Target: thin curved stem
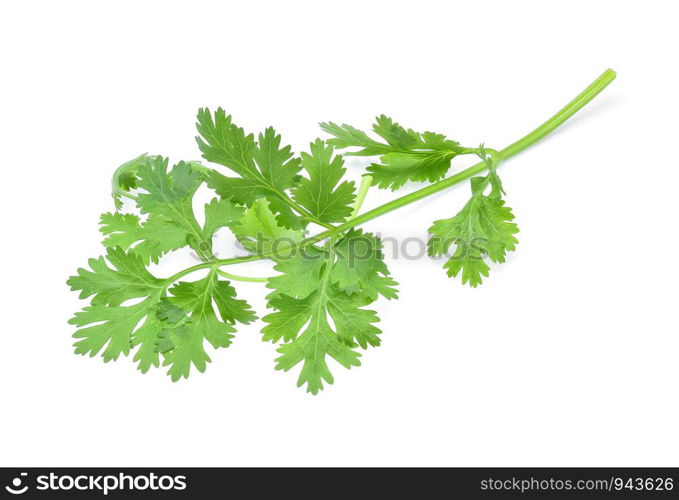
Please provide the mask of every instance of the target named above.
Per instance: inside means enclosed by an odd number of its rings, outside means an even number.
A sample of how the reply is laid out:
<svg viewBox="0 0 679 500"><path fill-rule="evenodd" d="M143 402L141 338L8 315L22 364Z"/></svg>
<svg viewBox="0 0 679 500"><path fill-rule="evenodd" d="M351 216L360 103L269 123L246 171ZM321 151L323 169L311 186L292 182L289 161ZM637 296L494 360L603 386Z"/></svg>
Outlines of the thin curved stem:
<svg viewBox="0 0 679 500"><path fill-rule="evenodd" d="M255 282L266 283L271 278L267 277L251 277L232 274L221 270L217 270L218 274L228 279L245 282Z"/></svg>
<svg viewBox="0 0 679 500"><path fill-rule="evenodd" d="M527 135L511 144L499 152L499 154L502 160L509 158L528 148L549 134L554 130L565 122L592 100L612 82L616 77L616 73L613 69L608 69L601 75L576 97L554 115Z"/></svg>
<svg viewBox="0 0 679 500"><path fill-rule="evenodd" d="M260 260L264 259L265 257L258 255L249 255L245 256L241 256L227 259L218 259L206 262L203 262L182 270L164 280L169 284L193 272L203 269L212 269L235 264Z"/></svg>
<svg viewBox="0 0 679 500"><path fill-rule="evenodd" d="M350 215L349 220L355 218L360 210L371 186L373 178L369 175L362 176L362 178L353 206L352 214Z"/></svg>

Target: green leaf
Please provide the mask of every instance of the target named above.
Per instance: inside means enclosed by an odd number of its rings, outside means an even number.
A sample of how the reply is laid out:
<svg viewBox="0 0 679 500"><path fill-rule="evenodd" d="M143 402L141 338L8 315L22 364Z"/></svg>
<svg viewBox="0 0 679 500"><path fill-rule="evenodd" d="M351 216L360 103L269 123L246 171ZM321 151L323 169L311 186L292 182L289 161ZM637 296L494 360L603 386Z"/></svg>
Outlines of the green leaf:
<svg viewBox="0 0 679 500"><path fill-rule="evenodd" d="M409 181L421 182L426 181L433 182L442 178L450 168L452 159L463 151L458 142L446 139L443 135L430 132L419 133L405 128L384 115L379 115L372 130L386 142L375 141L363 132L346 124L339 126L331 122L321 124L321 128L334 137L326 141L331 145L341 148L357 147L362 149L345 154L365 156L380 156L380 162L372 164L367 170L372 175L374 184L382 188L396 190Z"/></svg>
<svg viewBox="0 0 679 500"><path fill-rule="evenodd" d="M311 154L302 153L302 166L308 174L309 178L302 178L292 192L293 198L298 204L306 209L319 220L326 223L343 222L352 212L352 204L355 198L355 186L353 181L340 182L346 171L343 159L340 154L333 156L334 147L326 146L322 140L318 139L310 145Z"/></svg>
<svg viewBox="0 0 679 500"><path fill-rule="evenodd" d="M216 271L212 271L206 278L193 282L180 282L170 290L171 295L162 299L164 306L160 312L160 317L172 323L182 323L179 327L165 332L162 347L164 358L163 366L170 366L168 373L174 382L183 377L188 377L192 365L202 373L210 359L202 346L205 339L216 349L230 346L235 322L247 324L255 320L256 316L245 301L236 299L236 292L227 281L218 281ZM216 313L212 302L216 304L220 317ZM178 311L182 311L181 321Z"/></svg>
<svg viewBox="0 0 679 500"><path fill-rule="evenodd" d="M96 305L85 307L83 311L78 313L68 322L81 328L73 336L79 340L75 343L75 353L80 354L89 354L92 358L103 349L102 355L105 362L118 359L121 354L127 356L135 343L144 343L144 337L151 335L159 336L160 330L158 326L152 327L154 320L148 320L140 329L142 336L135 342L133 332L141 320L150 315L160 296L158 291L140 303L129 306L112 306ZM149 365L155 364L148 353L148 346L144 346L144 352L140 356L140 369L147 370Z"/></svg>
<svg viewBox="0 0 679 500"><path fill-rule="evenodd" d="M119 247L135 255L139 256L146 265L152 262L157 263L162 255L170 251L178 249L186 245L189 234L180 226L160 215L150 215L146 221L142 222L138 216L131 214L116 213L103 213L100 220L100 231L107 237L101 242L106 248Z"/></svg>
<svg viewBox="0 0 679 500"><path fill-rule="evenodd" d="M157 346L161 333L165 326L156 315L157 308L162 297L165 293L165 281L156 278L146 270L139 256L126 253L120 247L108 249L107 257L115 269L109 268L103 258L89 260L92 271L78 269L78 275L70 278L68 282L73 290L81 290L81 298L92 296L92 305L75 314L68 322L80 328L74 334L74 338L79 339L75 344L75 353L94 356L101 351L104 361L116 360L122 354L127 356L135 345L139 347L134 359L139 362L139 369L145 373L150 367L159 365ZM143 297L140 302L127 306L120 305L127 299Z"/></svg>
<svg viewBox="0 0 679 500"><path fill-rule="evenodd" d="M140 207L148 212L157 212L170 218L174 217L179 209L185 204L187 199L191 199L193 195L202 182L201 173L193 168L189 163L181 161L173 167L168 176L168 158L156 157L154 161L141 166L139 170L139 177L138 186L146 190L148 194L143 194L139 203Z"/></svg>
<svg viewBox="0 0 679 500"><path fill-rule="evenodd" d="M222 200L214 199L211 202L205 205L205 221L203 227L203 238L208 239L219 229L223 227L232 227L239 224L240 220L244 213L243 208L236 206L230 200L220 199Z"/></svg>
<svg viewBox="0 0 679 500"><path fill-rule="evenodd" d="M428 243L428 251L431 256L444 255L454 243L455 250L444 266L447 270L448 276L454 277L461 273L462 283L475 287L481 284L483 278L488 276L490 268L483 258L487 257L491 262L500 263L505 261L506 253L514 250L518 241L514 236L519 230L517 225L513 223L514 215L502 198L502 187L496 172L492 169L487 177L476 177L471 180L472 190L472 197L458 214L451 218L435 221L429 230L432 235ZM492 189L488 195L483 192L489 185Z"/></svg>
<svg viewBox="0 0 679 500"><path fill-rule="evenodd" d="M321 129L334 137L325 142L339 149L353 147L363 148L358 151L344 153L348 155L361 156L376 156L387 152L391 149L386 145L370 138L366 133L347 124L338 125L332 122L320 123Z"/></svg>
<svg viewBox="0 0 679 500"><path fill-rule="evenodd" d="M204 179L203 173L190 163L180 162L168 172L168 160L158 157L153 161L141 166L138 172L138 186L147 192L138 194L137 203L142 213L149 213L147 221L141 224L130 217L106 218L107 225L104 230L112 233L115 229L116 239L129 247L131 240L143 240L138 252L134 246L134 253L138 253L148 260L156 261L162 253L189 244L202 258L208 258L211 254L211 238L219 228L235 225L243 213L243 209L227 199L213 200L205 206L205 222L202 228L197 221L193 209L193 196ZM109 227L112 221L116 223L113 227Z"/></svg>
<svg viewBox="0 0 679 500"><path fill-rule="evenodd" d="M207 184L222 197L249 207L258 199L263 197L269 200L271 209L277 214L278 222L285 227L300 229L306 225L292 211L285 191L296 184L300 167L299 159L293 157L290 146L281 146L281 137L270 127L260 134L256 143L253 134L246 135L243 129L233 124L231 117L220 108L212 115L208 109L199 109L197 126L200 136L196 138L203 156L206 160L226 166L237 174L240 178L228 177L216 171L211 172L207 179Z"/></svg>
<svg viewBox="0 0 679 500"><path fill-rule="evenodd" d="M150 309L146 318L142 325L132 334L132 342L133 348L138 346L133 359L138 363L138 369L143 373L147 373L151 367L160 367L160 359L159 344L162 338L163 332L170 327L158 317L157 308Z"/></svg>
<svg viewBox="0 0 679 500"><path fill-rule="evenodd" d="M274 290L268 296L269 306L276 311L262 318L267 324L262 331L264 341L283 342L278 351L282 354L277 360L277 368L286 371L302 362L298 385L307 384L307 390L314 394L323 388L323 382L332 383L333 379L326 362L328 355L347 368L359 365L357 347L379 346L379 329L374 325L378 320L375 312L364 307L375 301L380 294L388 298L396 298L395 282L389 277L388 270L382 259L381 243L377 237L357 230L352 230L329 248L322 249L311 245L304 246L292 257L279 260L274 268L282 274L270 279L266 286Z"/></svg>
<svg viewBox="0 0 679 500"><path fill-rule="evenodd" d="M130 299L151 295L164 287L163 281L156 278L147 271L141 258L132 254L126 254L122 248L108 248L107 258L113 268L109 267L105 259L101 257L88 260L91 270L81 268L77 270L77 275L72 276L66 281L73 291L80 291L80 298L84 299L93 295L92 305L106 305L117 306Z"/></svg>
<svg viewBox="0 0 679 500"><path fill-rule="evenodd" d="M267 182L267 184L277 190L282 192L289 188L293 187L298 179L298 173L300 169L300 160L297 158L293 158L293 154L289 145L281 147L281 136L276 134L275 130L271 127L268 127L263 134L258 135L257 147L253 151L253 157L256 164L261 175Z"/></svg>
<svg viewBox="0 0 679 500"><path fill-rule="evenodd" d="M194 215L192 207L192 198L202 181L202 175L185 162L180 162L168 173L168 160L158 156L154 161L140 166L138 174L138 186L147 192L138 194L137 204L142 212L161 216L183 228L187 233L197 235L200 229Z"/></svg>
<svg viewBox="0 0 679 500"><path fill-rule="evenodd" d="M385 115L381 115L376 118L376 121L373 127L374 132L384 139L393 148L399 150L409 150L421 145L422 141L419 133L416 132L411 129L406 129Z"/></svg>
<svg viewBox="0 0 679 500"><path fill-rule="evenodd" d="M237 322L247 324L257 318L245 301L237 299L235 289L226 281L219 280L215 269L206 278L193 282L181 282L172 288L169 297L166 292L169 281L156 278L146 270L140 257L117 248L108 249L107 259L114 267L109 267L104 259L90 259L91 271L82 269L67 281L74 290L81 290L81 298L92 296L92 304L76 314L69 322L80 328L74 333L76 353L94 355L101 352L105 361L116 360L122 354L126 356L138 345L134 358L143 373L160 364L160 352L164 353L164 366L170 366L168 374L175 380L188 376L191 364L202 372L210 359L202 346L205 339L216 348L229 346ZM125 300L142 297L140 302L130 305L122 305Z"/></svg>
<svg viewBox="0 0 679 500"><path fill-rule="evenodd" d="M285 228L278 224L275 218L275 214L270 210L268 201L264 199L258 199L251 207L246 209L242 217L230 228L244 248L256 254L268 253L273 251L278 256L289 254L285 249L301 241L303 235L302 231Z"/></svg>
<svg viewBox="0 0 679 500"><path fill-rule="evenodd" d="M200 332L183 324L177 328L163 332L163 338L166 344L161 344L161 350L164 357L163 366L169 366L168 373L173 382L189 376L192 365L202 374L206 369L207 363L212 362L204 348L204 342L205 336ZM220 332L222 340L229 346L231 336L228 332L233 331L233 327L225 324Z"/></svg>
<svg viewBox="0 0 679 500"><path fill-rule="evenodd" d="M244 178L228 177L214 170L209 173L206 179L207 185L224 199L229 199L241 205L250 206L258 199L265 197L273 199L275 194L263 188L261 182L257 180Z"/></svg>
<svg viewBox="0 0 679 500"><path fill-rule="evenodd" d="M326 265L327 256L326 252L311 245L299 249L294 254L278 259L274 269L282 274L270 278L266 286L274 290L270 297L280 294L284 294L293 297L302 298L307 296L319 287L323 266Z"/></svg>
<svg viewBox="0 0 679 500"><path fill-rule="evenodd" d="M236 225L243 214L243 209L226 200L213 199L210 203L205 205L205 221L202 231L198 233L200 228L191 211L190 216L192 221L187 219L188 225L181 226L163 215L159 215L155 212L150 214L146 221L141 222L141 218L133 214L106 213L101 216L101 224L100 231L107 236L102 242L105 247L119 247L142 258L143 262L147 265L151 262L157 263L162 255L170 251L178 249L190 243L195 247L202 242L209 242L211 238L219 228ZM169 208L160 208L155 205L155 211L168 213ZM189 225L192 231L186 230Z"/></svg>
<svg viewBox="0 0 679 500"><path fill-rule="evenodd" d="M444 150L428 152L424 154L419 152L411 153L392 152L382 155L380 164L372 164L367 169L377 186L384 189L388 188L394 191L402 187L407 181L424 182L434 182L444 177L450 167L452 158L458 154Z"/></svg>
<svg viewBox="0 0 679 500"><path fill-rule="evenodd" d="M298 364L303 363L298 382L298 387L307 384L307 391L316 394L323 388L323 381L332 384L334 380L325 359L328 355L347 368L360 365L359 354L348 345L342 342L342 338L329 326L327 307L328 301L327 290L320 290L303 299L296 299L285 295L271 301L271 305L282 312L269 314L263 319L270 324L263 329L266 338L276 339L283 335L290 340L277 350L282 354L276 360L276 369L287 371ZM337 313L341 326L335 328L345 332L353 325L344 322L344 315ZM353 311L347 310L346 315L353 317L357 314ZM346 304L338 303L332 307L346 308ZM307 321L309 326L300 334L298 333Z"/></svg>
<svg viewBox="0 0 679 500"><path fill-rule="evenodd" d="M201 108L198 112L197 122L196 126L200 136L195 137L199 147L206 160L226 166L244 178L253 178L262 177L254 162L253 153L256 146L253 134L246 135L243 129L233 124L231 115L227 115L220 107L214 114L214 118L209 109Z"/></svg>
<svg viewBox="0 0 679 500"><path fill-rule="evenodd" d="M327 295L327 306L328 312L334 323L339 340L346 345L353 347L359 344L364 350L369 346L380 346L380 340L378 336L381 332L373 323L380 321L375 311L361 308L371 301L357 294L350 297L342 293L335 292Z"/></svg>
<svg viewBox="0 0 679 500"><path fill-rule="evenodd" d="M361 230L351 229L344 236L334 247L337 257L330 275L332 282L337 284L339 289L350 295L360 292L374 301L379 294L388 299L397 298L396 282L390 277L388 269L383 259L382 246L381 240L370 233L365 233Z"/></svg>

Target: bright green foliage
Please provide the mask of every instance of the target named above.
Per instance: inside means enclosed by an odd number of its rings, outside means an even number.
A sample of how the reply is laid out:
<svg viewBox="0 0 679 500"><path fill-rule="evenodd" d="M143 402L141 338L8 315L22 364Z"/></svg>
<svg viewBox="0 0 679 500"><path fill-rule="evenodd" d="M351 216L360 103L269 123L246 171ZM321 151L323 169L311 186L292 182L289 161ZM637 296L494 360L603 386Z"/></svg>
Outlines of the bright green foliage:
<svg viewBox="0 0 679 500"><path fill-rule="evenodd" d="M227 167L240 177L228 177L216 171L212 171L208 178L208 185L224 198L249 207L259 198L265 198L270 202L270 207L277 215L278 222L284 227L301 229L306 224L294 214L286 191L297 183L301 160L293 157L290 146L281 147L281 137L275 133L274 128L267 128L263 134L259 134L257 142L252 134L246 135L243 129L233 124L231 117L220 108L212 115L208 109L199 109L197 126L200 136L196 138L204 159Z"/></svg>
<svg viewBox="0 0 679 500"><path fill-rule="evenodd" d="M275 219L275 215L269 208L269 203L264 198L255 201L251 207L245 209L243 216L230 228L244 248L254 253L266 253L273 252L277 254L285 253L286 249L302 240L302 231L284 228L278 225Z"/></svg>
<svg viewBox="0 0 679 500"><path fill-rule="evenodd" d="M141 165L136 172L138 178L136 186L146 191L137 195L136 202L142 213L149 214L144 222L135 214L107 213L101 216L101 232L107 236L102 243L108 248L119 247L141 257L144 263L157 262L161 256L170 251L189 245L200 254L209 254L211 250L211 240L216 231L222 227L232 226L238 224L244 210L227 199L214 199L205 206L205 221L202 228L197 221L193 211L192 202L194 194L203 181L203 175L189 163L181 162L168 172L168 160L160 157L154 157Z"/></svg>
<svg viewBox="0 0 679 500"><path fill-rule="evenodd" d="M149 339L149 328L155 323L154 329L158 334L159 330L155 318L147 319L138 331L139 338L134 332L141 320L151 315L164 293L165 285L163 281L154 277L146 270L140 257L126 253L120 248L108 249L107 258L113 268L109 267L104 258L89 260L91 270L79 269L77 276L72 276L67 282L73 290L79 290L81 299L92 296L92 305L77 313L69 322L81 328L73 336L80 339L75 345L77 354L89 354L93 356L103 349L103 357L105 361L114 360L121 354L128 355L133 345L143 343L144 338ZM131 306L122 306L124 301L145 296L145 299ZM144 361L148 363L148 355ZM157 366L157 362L149 361Z"/></svg>
<svg viewBox="0 0 679 500"><path fill-rule="evenodd" d="M288 295L294 297L303 298L307 296L317 289L321 274L326 258L326 252L314 246L307 246L300 249L289 256L284 258L278 259L275 268L280 274L269 279L267 287L275 290L279 293Z"/></svg>
<svg viewBox="0 0 679 500"><path fill-rule="evenodd" d="M190 232L193 228L193 213L191 207L191 201L194 194L202 182L201 174L192 168L188 163L180 162L168 173L168 159L157 156L154 161L141 166L138 173L139 178L137 185L146 192L138 194L137 203L142 213L152 213L166 217Z"/></svg>
<svg viewBox="0 0 679 500"><path fill-rule="evenodd" d="M271 127L256 136L238 127L224 111L199 110L197 142L204 159L230 169L229 175L195 162L180 162L170 168L168 160L159 156L142 155L118 168L113 183L116 212L103 214L100 220L107 256L89 260L89 269L82 268L67 281L71 288L92 302L69 321L77 327L75 353L102 356L105 362L132 354L141 372L163 365L173 381L188 377L192 370L203 372L210 361L209 348L227 348L233 341L237 323L250 324L257 316L223 276L246 281L267 281L269 314L264 317L263 340L279 344L276 370L299 369L298 384L314 394L335 380L329 368L330 358L347 368L360 365L360 350L380 345L379 318L371 305L380 298L397 299L396 283L385 264L381 238L351 226L371 181L383 188L398 189L409 181L436 181L446 174L455 155L477 153L487 164L488 176L472 178L472 198L455 217L434 222L429 248L430 255L444 255L454 243L457 247L445 266L450 276L462 275L462 282L477 286L490 269L484 259L501 263L517 243L511 210L504 205L502 187L492 159L482 147L470 149L433 132L420 133L405 128L381 114L372 128L379 141L348 125L322 124L322 129L334 136L326 142L318 138L297 158ZM168 253L189 246L202 261L166 278L158 278L146 268ZM371 164L357 196L354 182L345 179L344 159L334 148L360 148L349 155L379 156L379 163ZM219 260L212 253L212 239L216 232L227 226L249 255ZM276 276L262 279L231 274L220 267L260 259L273 260ZM203 183L218 195L203 207L204 217L196 217L193 198ZM121 213L121 196L134 198L139 214ZM324 234L308 237L307 227L324 226ZM186 276L201 269L208 274L191 282Z"/></svg>
<svg viewBox="0 0 679 500"><path fill-rule="evenodd" d="M326 357L330 356L343 366L347 368L360 365L359 354L340 338L339 333L340 328L351 330L353 326L374 328L369 320L360 325L343 322L345 316L354 317L358 312L357 308L349 308L337 315L340 319L337 331L333 331L328 322L328 306L335 299L333 290L323 288L304 299L296 299L286 296L271 301L270 305L280 311L269 315L264 320L270 323L264 330L266 339L277 340L277 336L286 331L287 341L277 350L282 354L277 360L276 369L286 371L303 362L297 386L307 385L307 391L315 394L323 388L323 381L332 384L334 379L326 363ZM300 335L300 330L306 322L310 323ZM373 311L363 311L367 314L376 319Z"/></svg>
<svg viewBox="0 0 679 500"><path fill-rule="evenodd" d="M168 171L168 161L160 157L145 156L136 159L132 170L124 174L133 180L126 187L142 190L136 197L136 203L142 213L148 215L144 221L136 214L106 213L101 216L101 231L106 236L103 243L108 249L106 258L89 259L90 269L81 269L67 281L73 290L79 290L81 298L92 297L91 304L69 321L80 328L73 336L78 339L75 353L95 355L101 351L105 361L114 360L136 348L135 358L142 373L159 364L162 356L173 380L188 376L191 365L203 372L209 358L203 346L205 339L216 348L228 346L233 335L235 322L250 323L255 316L244 301L235 298L235 291L227 281L219 281L215 272L211 272L208 278L194 282L182 282L168 290L175 280L155 278L145 267L151 262L156 262L166 252L189 245L203 257L211 254L211 237L221 228L239 224L245 210L228 199L214 199L204 207L204 224L200 226L193 212L193 196L205 178L196 163L180 162ZM142 299L135 304L124 305L129 299ZM213 301L218 306L219 318L212 308ZM174 308L174 316L168 314L170 307Z"/></svg>
<svg viewBox="0 0 679 500"><path fill-rule="evenodd" d="M73 336L79 340L75 343L76 353L93 356L101 351L105 361L116 360L122 354L127 356L135 346L139 346L134 358L142 372L160 364L160 354L164 357L164 365L170 367L168 373L173 380L188 376L192 364L202 373L210 359L204 349L204 339L215 348L228 346L235 331L234 322L249 323L256 318L245 301L237 299L235 291L227 281L219 280L214 270L204 279L194 282L180 282L166 293L173 280L158 280L145 269L142 258L118 248L108 249L107 258L113 267L109 267L103 258L90 260L91 270L79 269L78 274L67 281L72 290L80 290L82 298L93 296L92 305L77 313L69 322L80 328ZM144 299L134 305L122 305L125 301L140 297ZM219 318L213 307L213 301L217 307Z"/></svg>
<svg viewBox="0 0 679 500"><path fill-rule="evenodd" d="M384 115L379 115L373 127L373 131L382 138L384 142L373 140L365 133L347 124L339 125L332 122L321 124L321 128L334 137L328 140L329 144L339 148L357 147L362 149L345 154L363 156L380 156L380 162L372 164L367 170L379 187L397 190L409 181L426 181L433 182L442 178L450 167L453 158L465 150L457 142L447 139L443 135L430 132L419 133L403 127Z"/></svg>
<svg viewBox="0 0 679 500"><path fill-rule="evenodd" d="M339 155L333 156L333 147L325 145L323 141L319 139L310 144L311 153L302 153L302 166L309 176L301 179L293 191L293 198L301 206L306 209L319 220L327 223L342 222L351 214L355 188L354 183L346 181L339 184L346 171L343 167L343 158Z"/></svg>
<svg viewBox="0 0 679 500"><path fill-rule="evenodd" d="M163 158L155 155L142 154L118 167L114 173L112 184L114 203L116 210L121 210L123 206L122 200L122 196L128 196L130 192L138 188L139 178L139 172L142 167L155 165L153 164ZM194 172L202 171L207 171L199 162L195 161L185 162Z"/></svg>
<svg viewBox="0 0 679 500"><path fill-rule="evenodd" d="M89 260L90 270L82 268L78 269L78 275L70 277L67 283L73 290L79 290L81 300L92 296L92 305L108 305L117 306L130 299L142 297L162 288L162 280L158 280L147 271L141 258L127 254L120 248L108 249L107 258L113 267L109 267L103 257Z"/></svg>
<svg viewBox="0 0 679 500"><path fill-rule="evenodd" d="M223 349L233 342L236 323L250 324L256 315L225 278L250 282L267 282L270 313L264 317L263 340L280 343L275 368L286 371L299 367L298 385L315 394L334 379L328 364L330 358L347 368L361 365L359 349L381 344L377 313L369 307L379 298L396 299L396 284L384 263L381 239L354 227L470 179L472 197L454 217L433 222L428 254L439 257L456 245L445 266L450 277L461 275L462 282L476 287L489 272L488 262L504 262L507 252L515 250L517 229L511 209L505 205L503 188L496 171L497 162L508 159L544 138L600 93L616 76L610 68L562 109L530 133L501 150L465 147L434 132L417 133L381 114L372 128L379 140L352 126L322 123L321 128L333 137L312 142L309 152L296 157L271 127L255 137L236 125L220 107L213 115L207 108L198 111L196 140L205 160L231 169L228 176L198 162L180 162L168 171L168 160L144 154L117 168L111 183L116 211L123 209L122 197L134 199L141 214L106 213L100 218L107 256L89 260L89 269L81 268L67 283L92 303L68 321L77 327L75 353L94 355L100 353L106 362L133 353L142 373L163 363L173 381L188 376L193 367L202 373L210 359L205 345ZM396 190L410 181L438 181L447 173L455 156L477 154L483 161L446 179L360 214L361 205L371 184ZM167 252L189 245L202 260L166 278L159 278L146 269ZM333 149L358 148L347 154L380 157L367 170L356 195L353 182L346 181L343 158ZM228 227L250 255L218 259L212 253L212 236L222 227ZM221 267L266 259L274 262L277 275L270 278L250 277L228 272ZM220 196L205 205L205 222L201 225L193 214L194 195L204 182ZM185 277L200 270L204 277L190 281ZM315 224L324 228L315 235L306 234Z"/></svg>
<svg viewBox="0 0 679 500"><path fill-rule="evenodd" d="M435 221L429 230L431 236L428 247L431 256L444 255L454 243L457 247L445 264L449 276L456 276L461 272L462 284L469 283L473 288L482 283L482 277L488 277L490 268L483 258L487 256L490 261L497 263L504 262L507 251L513 251L518 240L514 236L519 230L517 225L513 222L514 216L510 208L506 206L502 196L504 192L499 178L490 160L483 155L489 165L490 173L484 177L476 177L471 180L472 196L465 206L452 218ZM490 186L490 193L484 193Z"/></svg>
<svg viewBox="0 0 679 500"><path fill-rule="evenodd" d="M323 388L323 381L332 384L334 379L327 366L328 355L347 368L360 365L358 347L378 346L380 342L378 335L380 331L374 324L379 320L375 312L364 307L374 302L379 294L389 298L396 298L395 282L389 275L381 253L381 243L376 236L352 230L328 248L305 247L292 258L279 261L275 269L282 274L270 280L268 286L274 290L269 297L269 306L277 311L263 318L268 324L263 329L264 339L275 342L283 341L276 368L286 371L302 362L298 385L307 384L307 390L314 394Z"/></svg>
<svg viewBox="0 0 679 500"><path fill-rule="evenodd" d="M346 234L334 247L336 259L329 279L342 291L349 295L356 293L361 293L371 300L376 300L380 294L388 299L397 298L396 283L389 275L388 269L383 259L382 246L381 240L370 233L365 233L361 230L351 229Z"/></svg>
<svg viewBox="0 0 679 500"><path fill-rule="evenodd" d="M187 245L188 235L184 229L173 222L161 216L150 215L146 221L142 222L139 216L132 214L124 214L116 212L102 214L100 231L107 236L102 242L105 247L112 248L119 247L141 257L144 263L157 262L161 256L170 251L175 250Z"/></svg>
<svg viewBox="0 0 679 500"><path fill-rule="evenodd" d="M168 373L175 381L182 377L188 377L191 364L202 373L210 359L204 349L204 340L208 341L215 349L229 347L235 331L234 322L247 324L255 320L256 316L245 301L236 299L235 289L226 281L218 281L216 272L212 271L206 278L193 282L180 282L171 289L169 297L163 298L159 313L159 317L175 325L182 323L176 328L165 330L160 348L165 354L164 366L170 365ZM213 301L219 312L219 318L213 306Z"/></svg>
<svg viewBox="0 0 679 500"><path fill-rule="evenodd" d="M108 256L90 260L90 269L81 269L67 283L92 303L70 321L77 326L75 352L93 356L101 352L105 362L133 352L141 372L164 365L173 381L188 377L192 367L202 373L210 360L206 347L225 348L232 343L236 323L250 324L256 317L246 302L237 298L235 289L219 276L219 263L212 254L212 237L220 228L228 227L247 252L273 260L277 274L268 279L270 313L264 318L263 339L281 344L275 368L286 371L301 364L298 384L315 394L334 379L328 366L328 357L348 368L360 365L360 349L380 345L379 317L369 306L379 298L397 299L396 281L389 275L378 236L351 228L319 243L306 244L306 228L311 222L330 228L351 218L357 198L354 182L345 180L344 160L333 148L359 147L355 155L380 155L381 163L368 168L378 186L396 189L409 180L437 180L449 169L451 159L464 148L440 135L427 132L422 134L406 129L384 116L379 116L373 129L381 142L350 126L322 125L335 138L311 142L309 150L296 157L271 127L255 137L236 125L224 111L199 110L197 143L206 160L229 168L231 176L194 162L180 162L170 168L167 158L143 155L118 168L113 183L117 209L121 209L120 195L134 198L141 215L117 212L102 214L100 226ZM146 268L168 252L190 246L204 262L163 280L155 277ZM204 224L199 223L194 213L194 196L203 182L219 195L204 206ZM208 268L208 276L194 281L179 280L195 268Z"/></svg>
<svg viewBox="0 0 679 500"><path fill-rule="evenodd" d="M202 175L185 162L180 162L168 173L168 160L158 157L154 161L141 166L138 173L138 187L144 190L137 198L137 204L142 213L158 216L184 230L189 244L196 249L203 241L203 234L193 212L192 203L193 196L202 182Z"/></svg>
<svg viewBox="0 0 679 500"><path fill-rule="evenodd" d="M120 248L108 249L107 258L113 268L109 267L104 257L89 260L91 270L79 269L77 276L72 276L67 282L73 291L79 290L81 299L92 296L92 305L79 312L68 322L82 328L73 335L80 340L75 345L77 354L89 354L93 356L103 349L103 357L105 361L117 359L121 353L127 355L135 342L133 332L140 321L149 314L157 304L164 291L164 283L150 274L145 268L140 257L127 254ZM131 306L121 306L125 301L140 297L146 297L143 301ZM141 329L144 335L148 325L144 324ZM92 326L86 325L101 322Z"/></svg>
<svg viewBox="0 0 679 500"><path fill-rule="evenodd" d="M150 349L149 343L154 344L159 336L161 328L153 313L159 299L159 293L156 292L140 303L129 306L99 306L95 305L86 307L68 322L80 328L73 336L79 340L75 343L75 353L80 354L88 354L93 357L103 349L102 356L105 362L118 359L121 353L127 357L134 344L146 344L143 348L144 354L140 361L140 369L147 370L150 365L158 366L157 349ZM143 318L147 318L142 327L135 332L137 326Z"/></svg>

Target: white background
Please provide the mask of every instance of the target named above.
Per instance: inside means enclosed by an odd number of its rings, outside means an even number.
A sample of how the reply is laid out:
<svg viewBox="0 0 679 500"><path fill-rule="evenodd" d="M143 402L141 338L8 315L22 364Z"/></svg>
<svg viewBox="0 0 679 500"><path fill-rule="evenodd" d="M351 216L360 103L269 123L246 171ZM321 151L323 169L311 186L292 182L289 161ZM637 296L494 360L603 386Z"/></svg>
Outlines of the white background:
<svg viewBox="0 0 679 500"><path fill-rule="evenodd" d="M0 82L2 322L0 328L0 465L181 465L555 465L679 465L679 384L677 322L677 136L678 92L676 2L524 2L142 2L4 2L0 8ZM83 305L64 281L90 257L101 255L98 215L112 209L108 183L114 167L143 152L164 154L175 160L199 158L193 135L198 106L226 107L247 130L257 131L272 123L298 152L320 133L317 122L331 120L368 128L374 115L385 112L415 130L436 130L464 143L501 148L540 124L609 66L618 71L618 79L588 107L554 135L502 166L501 175L521 229L518 250L477 290L446 277L440 262L388 258L391 271L400 283L400 300L375 305L382 319L383 345L364 354L361 368L335 368L335 383L316 398L295 387L297 372L274 372L275 346L260 342L259 323L241 328L233 347L213 353L207 372L173 385L161 370L141 376L128 358L112 363L73 355L69 316ZM468 186L459 187L365 225L384 236L424 238L432 220L452 216L468 196ZM262 315L265 293L260 284L239 284L238 290ZM195 262L182 252L170 256L160 275ZM394 195L371 190L365 206L371 209ZM353 177L358 178L365 161L347 162ZM263 265L240 271L264 276L271 271ZM227 251L233 245L225 232L219 242Z"/></svg>

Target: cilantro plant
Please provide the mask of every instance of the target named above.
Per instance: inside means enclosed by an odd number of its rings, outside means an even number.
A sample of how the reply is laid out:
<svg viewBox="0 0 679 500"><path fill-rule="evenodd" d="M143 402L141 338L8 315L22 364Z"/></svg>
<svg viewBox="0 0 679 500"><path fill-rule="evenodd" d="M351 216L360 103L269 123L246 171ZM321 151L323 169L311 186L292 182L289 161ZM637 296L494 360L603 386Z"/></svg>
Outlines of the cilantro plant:
<svg viewBox="0 0 679 500"><path fill-rule="evenodd" d="M360 365L360 349L380 345L379 318L371 306L376 300L397 298L397 285L383 259L381 239L356 227L401 207L468 180L471 192L467 204L430 225L429 255L446 255L446 273L475 288L489 275L490 264L504 262L506 254L516 248L518 228L511 210L505 203L505 195L497 169L500 164L540 140L582 108L615 78L613 70L606 71L577 97L537 129L505 148L465 147L441 134L409 130L384 115L377 117L371 135L347 124L321 123L321 127L331 138L314 140L307 151L296 156L271 127L255 137L236 125L225 111L199 110L197 123L199 148L210 167L200 162L179 162L171 167L164 157L143 155L119 167L113 177L113 195L116 211L100 216L106 256L93 259L68 280L68 285L91 303L69 321L77 327L75 351L109 361L132 354L141 372L163 365L174 382L189 375L193 368L203 373L210 359L207 350L229 347L238 325L256 321L255 311L237 295L233 281L263 282L268 289L268 307L273 311L263 317L263 340L280 344L275 368L286 371L301 365L298 384L314 394L333 381L328 357L348 368ZM168 277L155 276L147 268L168 253L189 246L202 261ZM361 214L361 206L370 186L396 191L409 182L425 182L429 185ZM223 259L213 256L212 240L217 230L227 226L250 254ZM270 278L252 278L227 272L233 265L263 259L273 260L277 274ZM375 157L358 186L344 179L345 171L343 154ZM204 223L199 223L194 210L193 196L203 183L214 191L215 197L202 207ZM475 154L481 161L446 178L455 157ZM139 214L123 213L123 196L135 201ZM316 235L309 232L314 226L323 228Z"/></svg>

